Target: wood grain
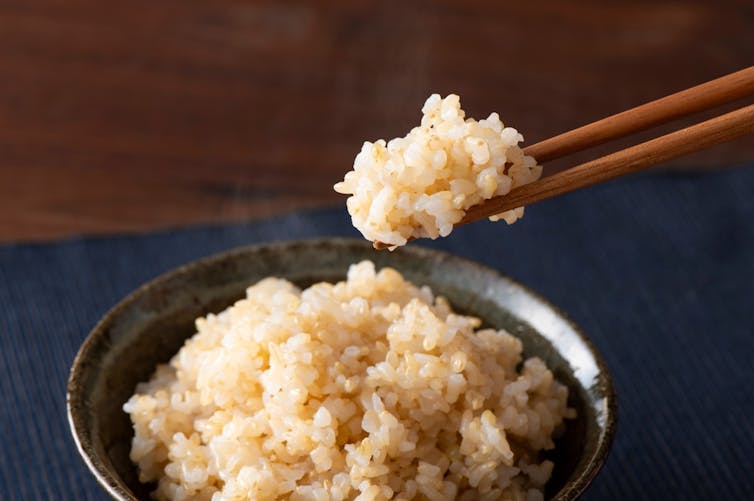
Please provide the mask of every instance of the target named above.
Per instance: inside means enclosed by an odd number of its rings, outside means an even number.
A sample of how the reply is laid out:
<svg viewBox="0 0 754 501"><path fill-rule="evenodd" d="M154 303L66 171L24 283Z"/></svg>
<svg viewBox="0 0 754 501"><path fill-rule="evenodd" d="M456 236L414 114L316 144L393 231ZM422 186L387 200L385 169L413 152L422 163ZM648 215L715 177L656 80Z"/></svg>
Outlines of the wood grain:
<svg viewBox="0 0 754 501"><path fill-rule="evenodd" d="M343 202L330 188L350 166L363 140L402 135L418 120L420 105L430 92L458 92L471 117L499 111L504 121L524 131L529 144L602 117L741 68L754 62L754 9L749 1L571 2L426 1L220 2L180 0L105 2L92 0L5 0L0 9L0 241L49 239L72 234L117 232L261 217L301 207ZM683 159L681 167L725 165L752 158L752 142L741 140Z"/></svg>

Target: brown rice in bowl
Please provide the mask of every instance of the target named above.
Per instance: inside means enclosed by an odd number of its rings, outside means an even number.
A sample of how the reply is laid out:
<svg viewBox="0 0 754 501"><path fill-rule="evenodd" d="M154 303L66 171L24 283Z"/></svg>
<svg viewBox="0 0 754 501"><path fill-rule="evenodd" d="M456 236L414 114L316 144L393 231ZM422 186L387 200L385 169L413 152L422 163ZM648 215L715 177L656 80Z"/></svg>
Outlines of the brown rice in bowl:
<svg viewBox="0 0 754 501"><path fill-rule="evenodd" d="M385 244L391 248L403 245L412 238L447 236L469 208L491 198L504 195L514 188L537 180L543 171L533 157L525 155L519 144L524 138L516 129L504 125L496 112L482 120L466 119L458 95L451 94L443 99L437 94L432 94L423 105L421 124L410 131L406 137L364 143L354 162L354 168L333 188L339 193L351 195L347 201L347 208L355 227L369 240ZM524 208L520 207L491 217L493 221L502 219L511 224L523 216Z"/></svg>
<svg viewBox="0 0 754 501"><path fill-rule="evenodd" d="M223 312L196 320L197 332L168 364L159 367L151 380L138 386L136 393L124 406L135 426L131 457L138 465L142 482L157 481L157 499L470 499L538 499L554 465L539 459L539 451L553 447L552 437L574 411L566 407L567 388L555 380L539 358L521 359L521 341L503 331L480 329L480 320L453 313L446 300L404 280L398 272L387 267L377 272L371 262L351 266L346 281L335 284L319 283L302 291L281 279L266 279L248 288L247 296Z"/></svg>

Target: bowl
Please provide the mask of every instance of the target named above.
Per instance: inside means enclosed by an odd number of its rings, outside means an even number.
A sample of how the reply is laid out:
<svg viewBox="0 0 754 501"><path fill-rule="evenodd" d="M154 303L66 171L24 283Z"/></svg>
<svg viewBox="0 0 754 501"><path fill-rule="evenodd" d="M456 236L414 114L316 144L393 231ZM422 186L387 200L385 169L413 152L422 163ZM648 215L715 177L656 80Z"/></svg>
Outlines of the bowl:
<svg viewBox="0 0 754 501"><path fill-rule="evenodd" d="M562 312L532 291L493 270L461 258L413 245L390 252L375 252L367 241L346 239L329 239L272 243L233 250L188 264L165 274L140 287L108 312L86 338L73 363L67 389L68 419L79 452L96 479L117 500L149 499L150 487L139 483L136 468L128 458L133 434L130 419L121 407L133 393L137 383L149 379L157 364L167 362L195 332L194 318L222 310L243 296L248 285L268 276L283 277L303 287L322 281L344 280L348 265L369 258L379 267L392 266L415 284L427 285L450 301L456 311L480 317L486 325L508 330L523 341L525 356L540 356L558 379L569 387L569 406L576 408L579 417L567 421L565 433L556 442L556 448L545 455L556 463L553 474L546 487L545 497L560 500L575 499L586 489L606 459L616 427L616 396L605 364L586 336Z"/></svg>

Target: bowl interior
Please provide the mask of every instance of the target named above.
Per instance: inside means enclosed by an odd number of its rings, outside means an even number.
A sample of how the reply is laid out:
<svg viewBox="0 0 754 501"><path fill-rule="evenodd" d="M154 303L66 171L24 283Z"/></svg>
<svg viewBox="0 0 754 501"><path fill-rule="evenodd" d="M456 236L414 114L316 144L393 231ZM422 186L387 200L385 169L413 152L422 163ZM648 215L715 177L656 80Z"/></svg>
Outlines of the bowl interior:
<svg viewBox="0 0 754 501"><path fill-rule="evenodd" d="M374 252L367 243L356 240L315 240L264 245L229 252L193 263L162 276L140 288L116 306L99 322L83 345L74 363L68 387L69 418L79 450L100 483L117 499L149 499L148 493L153 487L139 484L135 466L129 460L130 443L133 434L129 417L122 410L123 403L133 394L136 384L149 378L157 364L167 362L194 332L194 318L223 309L242 297L250 284L269 276L284 277L303 287L322 280L335 281L343 279L349 264L370 258L378 267L393 266L414 283L428 285L438 294L444 295L457 311L481 317L487 325L505 329L523 340L525 356L539 356L569 389L569 405L577 409L578 417L568 421L565 433L556 441L556 448L546 454L556 465L546 491L547 498L570 499L577 496L589 483L605 459L614 429L615 401L609 377L602 362L589 343L560 312L530 291L489 269L453 256L412 246L393 252Z"/></svg>

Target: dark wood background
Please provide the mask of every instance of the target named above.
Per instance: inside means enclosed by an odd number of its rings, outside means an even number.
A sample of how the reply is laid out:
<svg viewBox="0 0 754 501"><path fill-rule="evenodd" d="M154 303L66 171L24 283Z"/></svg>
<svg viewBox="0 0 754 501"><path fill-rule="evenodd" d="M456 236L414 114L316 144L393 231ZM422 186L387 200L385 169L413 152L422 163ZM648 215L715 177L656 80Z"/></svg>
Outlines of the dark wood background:
<svg viewBox="0 0 754 501"><path fill-rule="evenodd" d="M282 2L155 0L104 1L98 0L5 0L0 2L0 241L47 239L73 234L132 231L197 223L256 218L296 208L344 202L330 188L349 168L363 140L403 135L418 119L421 105L430 92L458 92L471 117L499 111L504 121L524 132L528 143L754 63L754 2L746 1L551 1L535 2L473 1L379 1ZM754 156L751 138L681 159L680 167L731 165Z"/></svg>

